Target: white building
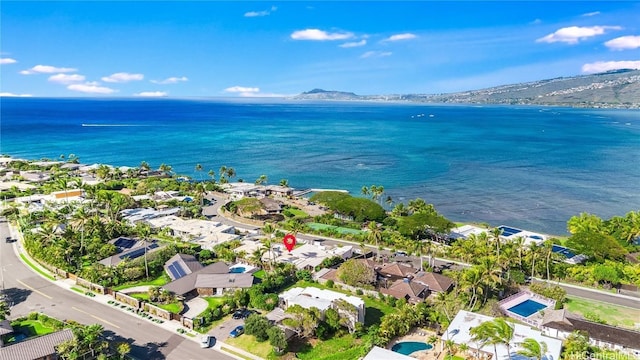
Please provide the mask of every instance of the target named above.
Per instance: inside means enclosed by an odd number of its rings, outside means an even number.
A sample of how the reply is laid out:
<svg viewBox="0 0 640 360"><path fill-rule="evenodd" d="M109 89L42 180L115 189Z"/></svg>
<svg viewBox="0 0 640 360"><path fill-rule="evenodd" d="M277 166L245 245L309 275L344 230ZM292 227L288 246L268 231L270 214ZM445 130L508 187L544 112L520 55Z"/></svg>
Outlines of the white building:
<svg viewBox="0 0 640 360"><path fill-rule="evenodd" d="M459 239L466 239L473 234L477 236L483 233L488 233L488 229L475 226L471 225L462 225L464 226L457 227L451 230L448 238L456 240Z"/></svg>
<svg viewBox="0 0 640 360"><path fill-rule="evenodd" d="M352 318L352 325L356 322L364 324L365 318L365 305L363 300L357 297L329 290L310 287L305 288L295 287L284 292L279 295L281 306L286 310L289 306L298 305L306 309L314 307L318 309L323 314L328 308L336 308L335 302L341 299L354 306L357 312L357 318Z"/></svg>
<svg viewBox="0 0 640 360"><path fill-rule="evenodd" d="M311 270L322 263L324 259L331 258L336 256L340 257L344 260L351 258L353 254L353 246L327 246L315 244L304 244L295 248L290 252L285 248L283 244L276 244L273 249L275 262L286 263L290 263L294 265L299 269L306 269ZM270 256L266 252L264 256Z"/></svg>
<svg viewBox="0 0 640 360"><path fill-rule="evenodd" d="M455 344L466 344L470 349L479 350L487 357L491 356L493 360L505 360L509 358L509 352L507 346L499 343L496 347L497 355L494 351L494 346L490 345L485 345L478 349L479 344L473 340L470 331L474 328L485 322L494 320L495 318L462 310L461 309L450 324L446 331L442 336L442 341L452 340ZM514 333L510 346L510 354L512 360L530 360L530 359L516 353L521 349L520 345L526 338L530 338L534 339L540 343L544 342L547 346L547 351L542 360L559 360L562 346L562 341L558 339L546 336L540 331L524 325L513 323Z"/></svg>
<svg viewBox="0 0 640 360"><path fill-rule="evenodd" d="M203 248L211 250L215 245L233 240L238 238L235 232L235 228L218 222L206 220L194 219L182 219L174 215L158 217L146 220L153 228L169 228L174 236L178 237L185 241L193 242L201 244Z"/></svg>

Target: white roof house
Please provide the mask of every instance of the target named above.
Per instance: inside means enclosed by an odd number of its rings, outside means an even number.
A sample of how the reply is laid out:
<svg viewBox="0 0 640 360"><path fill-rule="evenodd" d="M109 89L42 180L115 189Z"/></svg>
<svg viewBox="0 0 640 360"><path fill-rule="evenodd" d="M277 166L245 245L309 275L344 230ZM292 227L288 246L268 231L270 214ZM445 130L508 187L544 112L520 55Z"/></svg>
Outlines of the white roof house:
<svg viewBox="0 0 640 360"><path fill-rule="evenodd" d="M264 196L266 193L266 187L262 185L256 185L252 183L238 182L232 183L227 183L223 185L224 191L230 195L232 199L239 199L252 196L257 197Z"/></svg>
<svg viewBox="0 0 640 360"><path fill-rule="evenodd" d="M472 340L472 336L469 331L485 322L494 320L496 318L462 310L461 309L450 324L446 331L442 336L442 341L451 340L457 344L465 344L474 349L478 349L478 344ZM542 332L530 327L520 324L510 323L514 328L514 335L510 345L511 360L531 360L524 356L517 354L517 351L521 349L519 344L526 338L532 338L540 343L544 342L547 346L547 351L542 360L559 360L561 351L562 344L561 340L543 335ZM487 354L492 354L494 360L505 360L509 358L508 353L508 348L504 345L500 344L496 346L497 356L494 352L494 347L491 345L482 346L479 350Z"/></svg>
<svg viewBox="0 0 640 360"><path fill-rule="evenodd" d="M287 263L292 263L299 269L311 269L321 264L324 259L338 256L343 259L347 259L351 257L353 253L353 246L333 246L329 247L321 245L309 244L304 244L295 248L290 252L285 249L283 244L276 244L274 247L274 257L276 262ZM268 259L269 254L265 252L265 259Z"/></svg>
<svg viewBox="0 0 640 360"><path fill-rule="evenodd" d="M306 309L314 307L320 310L321 313L334 306L334 302L341 299L354 306L358 313L357 322L364 323L365 317L365 305L363 300L358 297L329 290L310 287L305 288L295 287L284 292L279 295L280 301L285 309L294 305L298 305Z"/></svg>
<svg viewBox="0 0 640 360"><path fill-rule="evenodd" d="M488 229L475 226L471 225L462 225L464 226L457 227L451 230L449 237L453 239L466 239L472 234L479 235L482 233L488 233Z"/></svg>
<svg viewBox="0 0 640 360"><path fill-rule="evenodd" d="M181 208L175 207L161 210L157 210L152 208L144 208L126 209L121 211L124 220L129 222L130 224L134 224L140 221L148 221L152 219L173 215L179 212Z"/></svg>
<svg viewBox="0 0 640 360"><path fill-rule="evenodd" d="M173 231L173 235L181 238L185 241L195 242L200 243L206 249L212 249L215 245L239 238L235 233L235 228L218 222L206 220L194 219L182 219L174 215L168 216L158 217L147 220L150 225L155 228L163 228L167 227Z"/></svg>
<svg viewBox="0 0 640 360"><path fill-rule="evenodd" d="M405 355L389 350L376 346L374 346L364 358L363 360L412 360L416 358Z"/></svg>

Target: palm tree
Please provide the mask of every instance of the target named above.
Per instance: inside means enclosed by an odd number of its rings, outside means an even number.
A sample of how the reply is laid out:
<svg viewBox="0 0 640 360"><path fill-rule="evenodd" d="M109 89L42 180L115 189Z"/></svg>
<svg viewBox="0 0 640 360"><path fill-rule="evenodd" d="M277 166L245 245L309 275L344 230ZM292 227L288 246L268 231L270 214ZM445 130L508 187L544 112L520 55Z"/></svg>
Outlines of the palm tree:
<svg viewBox="0 0 640 360"><path fill-rule="evenodd" d="M272 223L268 222L263 226L262 231L266 237L264 241L265 246L266 246L270 256L270 267L273 268L274 261L272 245L273 246L272 240L273 242L273 235L275 234L276 230Z"/></svg>
<svg viewBox="0 0 640 360"><path fill-rule="evenodd" d="M368 227L369 232L368 235L368 239L370 243L375 243L377 250L376 260L379 260L380 254L379 243L382 239L382 233L377 223L373 221L370 221Z"/></svg>
<svg viewBox="0 0 640 360"><path fill-rule="evenodd" d="M0 300L0 321L3 320L5 320L10 314L10 308L6 301L2 300Z"/></svg>
<svg viewBox="0 0 640 360"><path fill-rule="evenodd" d="M199 174L199 179L202 180L202 176L201 173L203 169L203 168L201 164L196 164L195 169L195 171L199 173L200 175Z"/></svg>
<svg viewBox="0 0 640 360"><path fill-rule="evenodd" d="M504 318L497 318L492 321L493 324L495 340L496 340L498 344L503 344L507 347L508 359L511 359L511 342L514 336L514 327L509 324Z"/></svg>
<svg viewBox="0 0 640 360"><path fill-rule="evenodd" d="M361 194L366 196L370 195L370 191L368 187L367 186L363 186L361 189Z"/></svg>
<svg viewBox="0 0 640 360"><path fill-rule="evenodd" d="M125 359L128 354L130 353L131 349L131 345L125 342L122 342L118 344L116 348L117 352L120 356L121 359Z"/></svg>
<svg viewBox="0 0 640 360"><path fill-rule="evenodd" d="M539 247L537 243L533 242L529 244L529 252L528 254L531 259L531 278L535 278L535 262L539 255L540 248Z"/></svg>
<svg viewBox="0 0 640 360"><path fill-rule="evenodd" d="M266 185L268 179L267 175L263 174L262 175L261 174L257 180L256 178L255 184L258 185Z"/></svg>
<svg viewBox="0 0 640 360"><path fill-rule="evenodd" d="M281 179L279 183L280 186L287 187L289 186L289 183L287 179Z"/></svg>
<svg viewBox="0 0 640 360"><path fill-rule="evenodd" d="M500 236L501 236L503 231L501 228L497 227L493 229L492 228L491 232L494 240L496 244L496 253L499 258L500 255L500 246L501 240Z"/></svg>
<svg viewBox="0 0 640 360"><path fill-rule="evenodd" d="M553 252L553 242L550 240L548 240L543 243L543 249L545 250L546 256L546 273L547 277L546 278L547 280L551 280L550 275L550 265L551 259Z"/></svg>
<svg viewBox="0 0 640 360"><path fill-rule="evenodd" d="M208 172L208 176L210 176L214 183L215 181L215 171L213 170L209 170Z"/></svg>
<svg viewBox="0 0 640 360"><path fill-rule="evenodd" d="M525 338L522 343L519 344L522 349L517 351L518 354L525 356L529 358L533 358L537 360L541 360L545 355L547 351L547 345L544 341L540 342L532 338Z"/></svg>

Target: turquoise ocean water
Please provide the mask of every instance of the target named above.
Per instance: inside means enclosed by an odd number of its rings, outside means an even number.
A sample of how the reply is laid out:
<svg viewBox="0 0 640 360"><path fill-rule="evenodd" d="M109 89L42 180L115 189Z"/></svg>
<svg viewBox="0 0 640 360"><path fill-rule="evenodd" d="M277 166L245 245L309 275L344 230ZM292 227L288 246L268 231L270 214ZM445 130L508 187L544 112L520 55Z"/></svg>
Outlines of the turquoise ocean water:
<svg viewBox="0 0 640 360"><path fill-rule="evenodd" d="M0 152L23 158L57 158L62 154L76 154L82 162L134 166L145 160L154 168L166 162L178 173L203 179L210 168L217 173L221 165L235 167L238 177L252 183L262 174L267 175L271 184L285 178L296 188L327 188L346 189L359 196L361 186L382 185L396 202L422 197L452 220L486 222L492 225L504 224L554 234L566 234L566 220L581 212L590 212L606 218L640 208L640 111L503 106L450 106L380 103L330 102L300 102L275 99L263 100L145 100L1 98ZM202 174L195 171L196 163L204 166Z"/></svg>

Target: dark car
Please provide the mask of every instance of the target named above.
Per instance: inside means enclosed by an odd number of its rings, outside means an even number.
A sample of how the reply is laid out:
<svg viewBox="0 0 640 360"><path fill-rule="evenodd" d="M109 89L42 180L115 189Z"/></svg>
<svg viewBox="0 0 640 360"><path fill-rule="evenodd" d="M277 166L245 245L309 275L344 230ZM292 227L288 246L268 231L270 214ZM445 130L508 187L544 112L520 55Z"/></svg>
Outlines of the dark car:
<svg viewBox="0 0 640 360"><path fill-rule="evenodd" d="M244 332L244 328L241 324L240 326L238 326L233 330L230 333L230 337L235 338L243 334Z"/></svg>
<svg viewBox="0 0 640 360"><path fill-rule="evenodd" d="M15 241L14 239L13 239L9 236L7 236L5 241L7 242L5 243L11 243Z"/></svg>
<svg viewBox="0 0 640 360"><path fill-rule="evenodd" d="M240 319L247 317L249 315L245 316L245 311L246 313L247 309L238 309L233 313L232 318L237 320Z"/></svg>

